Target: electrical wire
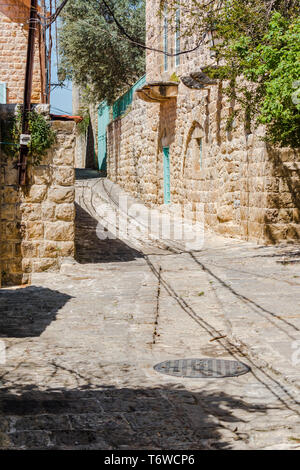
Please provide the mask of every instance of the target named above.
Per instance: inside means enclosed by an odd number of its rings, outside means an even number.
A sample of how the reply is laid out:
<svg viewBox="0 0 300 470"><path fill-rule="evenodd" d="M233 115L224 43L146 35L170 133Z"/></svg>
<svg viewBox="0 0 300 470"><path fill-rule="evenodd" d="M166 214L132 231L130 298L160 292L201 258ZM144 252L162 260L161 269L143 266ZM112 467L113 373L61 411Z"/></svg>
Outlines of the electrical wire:
<svg viewBox="0 0 300 470"><path fill-rule="evenodd" d="M46 23L46 28L50 27L52 23L56 21L57 17L58 17L62 10L68 2L70 0L63 0L59 7L57 7L53 14L50 11L50 16L45 16L38 14L39 18L43 19Z"/></svg>
<svg viewBox="0 0 300 470"><path fill-rule="evenodd" d="M112 9L109 4L105 0L101 0L101 1L108 11L119 30L123 35L129 42L137 47L159 53L163 54L169 57L174 57L194 52L195 51L200 48L206 38L207 32L203 33L202 37L198 43L193 48L175 53L171 53L157 48L154 48L138 41L131 37L116 17ZM57 8L53 14L51 13L49 17L40 15L38 15L40 18L45 20L45 28L49 28L56 20L59 15L64 7L65 7L69 0L63 0L60 6ZM90 5L96 12L99 17L99 14L91 0L87 0Z"/></svg>
<svg viewBox="0 0 300 470"><path fill-rule="evenodd" d="M174 57L190 53L195 51L200 48L204 41L207 34L207 32L203 33L203 35L201 39L194 48L188 50L182 51L175 53L171 53L155 48L148 46L144 43L141 43L137 41L130 36L122 25L116 17L112 9L105 0L101 0L103 4L107 9L119 30L127 39L128 41L136 46L141 48L145 50L152 50L150 51L161 53L169 57ZM94 6L91 2L91 0L88 0L93 9L99 14Z"/></svg>
<svg viewBox="0 0 300 470"><path fill-rule="evenodd" d="M55 22L55 39L56 57L56 62L57 69L59 66L59 57L58 40L58 29L57 22ZM55 9L57 12L57 0L55 0Z"/></svg>

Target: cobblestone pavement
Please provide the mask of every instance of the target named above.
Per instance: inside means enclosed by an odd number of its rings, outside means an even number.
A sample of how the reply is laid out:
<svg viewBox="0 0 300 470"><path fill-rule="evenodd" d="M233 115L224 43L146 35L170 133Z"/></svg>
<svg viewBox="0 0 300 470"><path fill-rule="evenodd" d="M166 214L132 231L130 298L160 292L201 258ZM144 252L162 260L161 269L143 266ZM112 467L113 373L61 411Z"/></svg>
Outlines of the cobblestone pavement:
<svg viewBox="0 0 300 470"><path fill-rule="evenodd" d="M244 242L208 235L201 251L187 251L169 241L145 242L142 228L135 230L136 236L129 240L99 240L97 208L101 202L117 210L116 197L120 191L106 180L84 179L84 172L77 184L77 226L76 233L77 257L62 264L61 273L43 273L35 275L29 287L0 289L0 332L6 347L6 363L0 364L0 448L24 449L300 449L299 387L300 342L299 287L299 246L262 247ZM153 369L154 364L170 359L207 357L240 360L251 367L251 372L238 377L213 379L178 378L160 374Z"/></svg>

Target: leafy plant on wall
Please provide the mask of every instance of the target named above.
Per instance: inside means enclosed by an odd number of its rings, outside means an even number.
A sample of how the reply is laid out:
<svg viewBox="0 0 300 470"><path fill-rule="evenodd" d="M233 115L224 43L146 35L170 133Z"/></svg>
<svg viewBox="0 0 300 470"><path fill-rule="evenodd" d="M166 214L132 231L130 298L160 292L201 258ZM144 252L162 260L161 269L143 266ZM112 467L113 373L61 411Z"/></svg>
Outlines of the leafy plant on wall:
<svg viewBox="0 0 300 470"><path fill-rule="evenodd" d="M299 0L213 0L209 2L201 2L195 0L169 0L168 5L171 12L180 6L184 13L185 22L181 30L181 36L199 38L205 36L210 39L210 46L213 53L211 61L213 66L209 65L206 70L209 76L222 80L224 85L223 89L229 100L233 100L239 105L229 119L233 120L239 114L243 113L246 132L251 132L254 125L264 124L266 128L266 140L275 146L296 148L300 147L300 7ZM227 122L227 128L231 128L232 122Z"/></svg>
<svg viewBox="0 0 300 470"><path fill-rule="evenodd" d="M28 155L28 163L34 166L39 165L43 157L56 141L56 135L51 126L50 122L42 115L33 110L29 114L29 132L31 136ZM16 115L8 121L2 122L1 129L2 134L7 141L7 144L3 147L3 151L8 157L17 158L19 151L19 144L21 132L22 114L19 108Z"/></svg>

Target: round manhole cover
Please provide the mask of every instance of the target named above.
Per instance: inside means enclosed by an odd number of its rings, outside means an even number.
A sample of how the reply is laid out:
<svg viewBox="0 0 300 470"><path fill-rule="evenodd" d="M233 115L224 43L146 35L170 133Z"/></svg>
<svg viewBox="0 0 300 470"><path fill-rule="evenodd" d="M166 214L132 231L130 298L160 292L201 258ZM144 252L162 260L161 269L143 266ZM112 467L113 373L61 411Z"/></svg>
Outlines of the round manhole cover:
<svg viewBox="0 0 300 470"><path fill-rule="evenodd" d="M160 373L179 377L198 378L217 378L230 377L242 375L250 371L249 367L243 363L238 361L218 359L209 359L182 359L165 361L154 366L154 370Z"/></svg>

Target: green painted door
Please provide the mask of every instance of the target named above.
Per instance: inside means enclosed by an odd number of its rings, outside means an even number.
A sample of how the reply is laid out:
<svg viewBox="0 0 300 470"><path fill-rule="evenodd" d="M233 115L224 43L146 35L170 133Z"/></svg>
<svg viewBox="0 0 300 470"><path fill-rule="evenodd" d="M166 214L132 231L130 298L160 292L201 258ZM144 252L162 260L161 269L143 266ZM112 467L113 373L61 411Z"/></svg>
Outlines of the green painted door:
<svg viewBox="0 0 300 470"><path fill-rule="evenodd" d="M110 108L105 101L99 105L98 112L98 166L99 170L104 171L106 170L107 145L107 141L106 137L107 131L107 127L109 123L110 117Z"/></svg>
<svg viewBox="0 0 300 470"><path fill-rule="evenodd" d="M170 164L169 151L169 147L163 147L163 160L164 180L164 203L169 205L170 201Z"/></svg>
<svg viewBox="0 0 300 470"><path fill-rule="evenodd" d="M6 87L6 83L2 82L1 84L0 82L0 104L6 104L6 94L7 96Z"/></svg>

